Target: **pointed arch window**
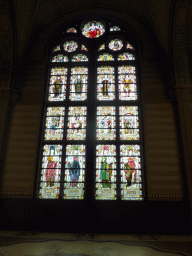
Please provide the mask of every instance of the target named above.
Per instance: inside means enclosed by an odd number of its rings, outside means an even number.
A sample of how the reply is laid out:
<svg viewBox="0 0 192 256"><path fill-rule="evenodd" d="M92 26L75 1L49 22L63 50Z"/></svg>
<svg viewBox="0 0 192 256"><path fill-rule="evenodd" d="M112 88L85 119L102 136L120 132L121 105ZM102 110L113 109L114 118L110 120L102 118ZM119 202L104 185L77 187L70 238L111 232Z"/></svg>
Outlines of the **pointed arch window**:
<svg viewBox="0 0 192 256"><path fill-rule="evenodd" d="M38 198L49 199L61 199L66 200L70 199L81 200L87 199L102 200L143 200L143 170L141 153L143 149L141 134L141 119L137 56L134 46L125 37L119 26L111 27L100 22L90 21L81 26L72 26L66 29L67 33L61 42L53 47L50 56L46 97L44 109L44 116L41 143L41 153L39 159L39 173L37 194Z"/></svg>

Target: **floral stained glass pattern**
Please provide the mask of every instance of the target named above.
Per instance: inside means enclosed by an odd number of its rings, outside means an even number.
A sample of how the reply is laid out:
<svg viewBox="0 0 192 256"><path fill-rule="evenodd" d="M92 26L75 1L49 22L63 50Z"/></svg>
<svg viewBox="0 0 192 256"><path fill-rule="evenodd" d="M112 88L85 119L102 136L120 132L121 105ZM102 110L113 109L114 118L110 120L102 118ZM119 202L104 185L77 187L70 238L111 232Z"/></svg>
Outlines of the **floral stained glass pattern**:
<svg viewBox="0 0 192 256"><path fill-rule="evenodd" d="M60 55L55 56L52 58L52 62L68 62L69 61L68 57L60 54Z"/></svg>
<svg viewBox="0 0 192 256"><path fill-rule="evenodd" d="M96 38L102 36L105 31L104 25L100 22L91 21L93 22L89 22L84 25L82 29L82 33L85 37L92 38Z"/></svg>
<svg viewBox="0 0 192 256"><path fill-rule="evenodd" d="M127 106L125 107L123 106L119 108L119 115L120 135L120 139L123 140L139 140L139 130L138 111L138 107L136 106Z"/></svg>
<svg viewBox="0 0 192 256"><path fill-rule="evenodd" d="M104 50L105 48L105 44L103 44L99 47L98 51Z"/></svg>
<svg viewBox="0 0 192 256"><path fill-rule="evenodd" d="M72 27L72 28L67 29L67 33L77 33L77 30L76 29Z"/></svg>
<svg viewBox="0 0 192 256"><path fill-rule="evenodd" d="M99 61L114 61L114 59L112 55L107 53L106 53L99 55L98 60Z"/></svg>
<svg viewBox="0 0 192 256"><path fill-rule="evenodd" d="M74 56L73 55L72 62L83 62L88 61L88 59L86 55L82 54L78 54Z"/></svg>
<svg viewBox="0 0 192 256"><path fill-rule="evenodd" d="M115 84L114 68L109 66L101 66L103 67L98 67L97 72L97 100L114 100L115 98Z"/></svg>
<svg viewBox="0 0 192 256"><path fill-rule="evenodd" d="M44 136L44 139L47 140L62 140L63 138L64 119L65 109L64 107L49 107L47 108L46 121Z"/></svg>
<svg viewBox="0 0 192 256"><path fill-rule="evenodd" d="M70 89L70 93L69 98L71 101L82 101L87 99L87 90L88 72L88 68L84 67L75 67L71 69Z"/></svg>
<svg viewBox="0 0 192 256"><path fill-rule="evenodd" d="M123 41L118 39L114 39L116 40L111 40L109 44L109 48L114 51L117 51L122 49L123 45Z"/></svg>
<svg viewBox="0 0 192 256"><path fill-rule="evenodd" d="M96 148L96 199L101 200L116 200L116 146L114 145L97 145Z"/></svg>
<svg viewBox="0 0 192 256"><path fill-rule="evenodd" d="M85 140L86 136L86 116L87 108L85 107L81 107L75 106L77 107L69 107L68 114L68 120L67 139L69 140Z"/></svg>
<svg viewBox="0 0 192 256"><path fill-rule="evenodd" d="M84 186L85 166L85 145L80 144L82 145L67 145L66 148L65 173L64 184L64 199L84 199Z"/></svg>
<svg viewBox="0 0 192 256"><path fill-rule="evenodd" d="M56 145L52 144L54 145L44 145L43 150L42 165L41 170L40 187L39 194L39 198L53 199L57 199L59 198L60 188L60 178L61 172L62 152L62 145Z"/></svg>
<svg viewBox="0 0 192 256"><path fill-rule="evenodd" d="M122 100L137 100L137 95L136 76L136 70L134 66L122 66L118 68L118 79L119 95L119 99Z"/></svg>
<svg viewBox="0 0 192 256"><path fill-rule="evenodd" d="M63 46L65 51L69 52L73 52L74 51L78 48L78 44L76 42L72 41L68 41L66 42L65 42Z"/></svg>
<svg viewBox="0 0 192 256"><path fill-rule="evenodd" d="M115 140L116 138L116 114L115 107L103 106L99 106L101 107L97 107L97 140Z"/></svg>
<svg viewBox="0 0 192 256"><path fill-rule="evenodd" d="M56 46L53 50L53 52L58 51L60 51L60 45Z"/></svg>
<svg viewBox="0 0 192 256"><path fill-rule="evenodd" d="M140 145L121 145L120 148L120 162L121 182L121 199L124 200L142 200L142 193L141 174L140 153Z"/></svg>
<svg viewBox="0 0 192 256"><path fill-rule="evenodd" d="M110 31L120 31L121 30L119 26L114 26L110 28Z"/></svg>
<svg viewBox="0 0 192 256"><path fill-rule="evenodd" d="M135 56L133 54L129 53L124 53L119 55L117 60L119 61L130 60L135 60Z"/></svg>
<svg viewBox="0 0 192 256"><path fill-rule="evenodd" d="M66 92L67 74L67 68L63 68L57 67L56 68L52 68L51 71L50 82L48 96L48 101L62 101L66 99Z"/></svg>
<svg viewBox="0 0 192 256"><path fill-rule="evenodd" d="M83 45L81 46L81 50L83 50L88 51L86 47Z"/></svg>

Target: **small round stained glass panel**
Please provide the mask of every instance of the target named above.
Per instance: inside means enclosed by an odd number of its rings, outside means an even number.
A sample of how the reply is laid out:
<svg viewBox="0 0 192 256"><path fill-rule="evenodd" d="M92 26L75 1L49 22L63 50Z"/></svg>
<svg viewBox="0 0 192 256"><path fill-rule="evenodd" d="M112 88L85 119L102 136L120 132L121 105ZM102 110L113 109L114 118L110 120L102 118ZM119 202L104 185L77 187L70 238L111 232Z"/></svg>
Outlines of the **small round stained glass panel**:
<svg viewBox="0 0 192 256"><path fill-rule="evenodd" d="M78 44L76 42L72 41L66 41L63 46L65 51L69 52L73 52L74 51L78 48Z"/></svg>
<svg viewBox="0 0 192 256"><path fill-rule="evenodd" d="M104 26L101 22L91 21L89 22L88 22L84 25L82 29L82 33L85 37L90 38L97 38L103 35L105 31L105 27Z"/></svg>
<svg viewBox="0 0 192 256"><path fill-rule="evenodd" d="M116 39L112 40L111 40L109 44L109 48L114 51L117 51L122 49L123 45L123 44L122 40Z"/></svg>

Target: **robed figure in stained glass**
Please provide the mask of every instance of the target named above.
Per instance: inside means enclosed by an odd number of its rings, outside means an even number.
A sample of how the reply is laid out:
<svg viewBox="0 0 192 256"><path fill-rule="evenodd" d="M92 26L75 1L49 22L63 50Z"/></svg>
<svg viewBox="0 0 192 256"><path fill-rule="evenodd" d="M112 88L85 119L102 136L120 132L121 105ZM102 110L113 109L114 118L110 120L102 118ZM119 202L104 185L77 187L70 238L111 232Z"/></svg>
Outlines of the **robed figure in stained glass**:
<svg viewBox="0 0 192 256"><path fill-rule="evenodd" d="M129 80L127 76L124 81L124 85L123 89L125 94L125 96L129 97L130 95L131 89L131 85L129 84L134 82L130 79Z"/></svg>
<svg viewBox="0 0 192 256"><path fill-rule="evenodd" d="M127 182L127 187L130 186L131 186L132 176L133 172L134 174L134 183L136 183L136 173L135 166L135 162L133 158L128 158L128 160L125 164L124 162L125 174L125 175Z"/></svg>
<svg viewBox="0 0 192 256"><path fill-rule="evenodd" d="M109 187L110 188L111 188L111 184L109 183L111 179L112 169L112 164L108 164L107 162L107 158L105 155L102 159L101 163L101 167L100 178L101 179L103 184L101 185L105 188Z"/></svg>
<svg viewBox="0 0 192 256"><path fill-rule="evenodd" d="M62 83L61 78L58 76L55 81L54 84L53 93L54 91L55 97L56 98L61 97Z"/></svg>
<svg viewBox="0 0 192 256"><path fill-rule="evenodd" d="M78 158L78 156L74 156L73 162L71 164L70 162L68 163L70 178L70 183L71 187L74 187L78 185L78 182L80 174L80 166Z"/></svg>
<svg viewBox="0 0 192 256"><path fill-rule="evenodd" d="M109 81L105 79L105 81L104 79L102 83L103 85L103 89L102 87L103 91L103 96L108 96L108 93Z"/></svg>
<svg viewBox="0 0 192 256"><path fill-rule="evenodd" d="M75 82L75 90L76 94L81 95L82 91L82 89L83 85L81 76L78 76Z"/></svg>
<svg viewBox="0 0 192 256"><path fill-rule="evenodd" d="M53 159L52 156L49 155L47 160L48 160L47 168L46 173L46 186L49 187L47 186L51 187L54 186L55 176L56 172L55 168L57 167L57 163L51 160Z"/></svg>

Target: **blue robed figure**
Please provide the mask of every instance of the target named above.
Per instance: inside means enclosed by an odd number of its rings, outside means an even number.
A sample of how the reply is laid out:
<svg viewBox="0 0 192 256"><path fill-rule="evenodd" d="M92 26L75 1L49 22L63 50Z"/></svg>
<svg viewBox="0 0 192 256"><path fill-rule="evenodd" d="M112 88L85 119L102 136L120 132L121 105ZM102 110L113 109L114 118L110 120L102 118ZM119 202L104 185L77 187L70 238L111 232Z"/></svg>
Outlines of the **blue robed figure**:
<svg viewBox="0 0 192 256"><path fill-rule="evenodd" d="M68 163L68 167L70 168L69 172L70 176L70 184L73 188L74 187L78 185L78 182L80 174L80 166L79 161L77 156L75 156L73 161L72 163Z"/></svg>

